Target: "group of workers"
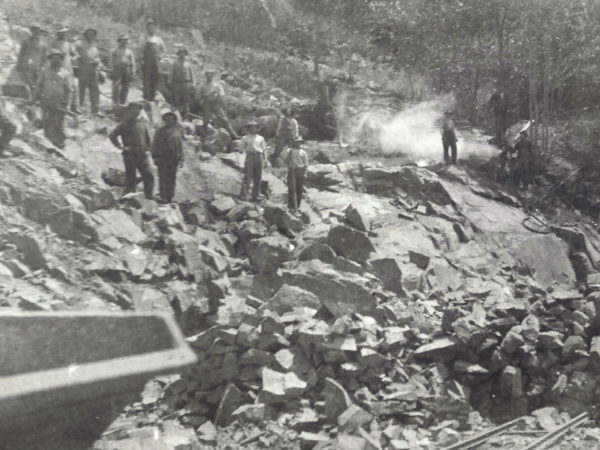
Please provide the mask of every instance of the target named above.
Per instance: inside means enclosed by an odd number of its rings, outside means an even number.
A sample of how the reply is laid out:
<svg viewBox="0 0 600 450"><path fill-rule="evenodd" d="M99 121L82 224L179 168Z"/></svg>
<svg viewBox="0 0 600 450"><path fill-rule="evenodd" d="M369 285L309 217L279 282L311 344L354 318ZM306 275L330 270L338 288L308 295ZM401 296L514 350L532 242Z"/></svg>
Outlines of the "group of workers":
<svg viewBox="0 0 600 450"><path fill-rule="evenodd" d="M102 72L108 72L112 81L112 100L114 105L126 105L130 86L136 74L139 60L144 101L155 101L160 81L160 62L166 47L162 39L156 35L156 26L152 20L146 23L146 33L140 38L137 56L129 47L129 38L125 34L117 39L117 45L111 53L109 67L103 67L97 43L98 31L92 28L85 30L82 40L75 46L67 40L68 28L58 27L54 41L48 46L42 38L43 30L39 25L30 26L31 36L22 42L17 62L17 69L31 92L31 99L40 102L44 133L53 144L61 148L65 145L64 123L66 114L79 114L79 107L84 106L86 91L90 94L91 114L100 115L100 85L103 80ZM154 181L150 159L154 160L158 168L160 201L171 202L174 195L177 169L183 162L183 128L178 122L178 114L172 111L163 112L162 117L165 124L151 140L149 125L141 113L144 107L143 102L131 102L127 107L122 121L110 135L112 143L122 149L128 191L135 191L137 171L142 176L146 198L153 198ZM266 155L266 142L259 132L260 127L255 121L247 124L248 133L239 142L239 151L246 154L241 197L247 200L252 183L251 200L258 201L264 167L284 161L288 169L288 207L295 211L301 203L303 182L308 161L306 151L302 151L295 106L285 106L277 128L274 152L270 157ZM224 110L225 89L213 70L205 70L206 81L198 91L194 72L186 47L179 47L166 82L172 107L185 118L196 101L201 102L203 113L202 140L208 135L210 123L217 119L222 123L234 140L239 138ZM501 157L502 171L508 165L517 187L529 185L534 153L526 132L521 133L514 147L508 146L503 140L507 102L503 94L495 93L489 101L495 117L495 138L504 150ZM450 114L446 112L441 130L444 161L453 164L457 162L457 139L455 127ZM14 135L16 128L0 107L0 156Z"/></svg>
<svg viewBox="0 0 600 450"><path fill-rule="evenodd" d="M154 179L151 164L151 158L158 168L160 202L171 203L175 193L177 170L183 163L183 149L184 131L178 122L177 114L170 110L163 110L162 115L164 126L158 129L152 139L148 121L141 115L145 105L141 102L130 102L122 120L108 137L116 147L122 150L126 179L126 192L135 192L138 171L142 179L145 197L149 199L154 198ZM239 153L245 153L244 174L240 196L242 200L249 200L248 195L252 186L250 200L258 202L261 191L263 168L271 166L269 160L283 160L288 170L288 206L291 212L297 212L302 200L304 179L308 162L307 152L301 147L303 140L298 133L298 124L293 117L287 116L281 119L279 130L287 130L279 132L276 138L276 150L270 159L267 154L267 146L264 137L259 134L260 126L256 121L250 121L246 126L248 132L239 141Z"/></svg>
<svg viewBox="0 0 600 450"><path fill-rule="evenodd" d="M17 62L17 69L30 94L30 100L39 101L42 111L42 119L45 136L57 147L63 148L65 144L65 115L80 114L79 108L84 105L86 91L90 95L91 113L100 116L100 85L103 81L103 72L109 72L112 80L112 100L114 105L126 105L131 83L137 73L138 61L141 69L144 101L155 102L160 80L160 62L166 47L162 39L156 35L156 26L152 20L146 24L146 34L140 38L137 55L130 49L128 36L120 36L110 56L109 68L104 68L97 44L98 31L91 28L84 31L82 41L74 46L67 38L68 29L62 26L57 29L54 41L48 46L42 38L44 32L38 24L30 26L31 36L22 42ZM125 169L127 192L135 192L137 172L141 176L146 198L154 198L154 179L151 160L156 164L159 180L159 202L171 202L175 193L177 169L183 165L183 151L184 129L178 122L178 117L186 117L193 102L200 101L203 111L202 140L208 135L210 123L217 119L223 124L233 139L240 139L224 111L225 89L213 70L205 70L206 83L197 91L195 74L186 48L181 47L176 51L177 58L173 63L166 84L170 92L169 99L173 108L162 112L163 125L152 137L150 126L144 114L144 102L130 102L124 110L121 121L109 136L112 143L121 150ZM266 156L267 147L264 138L258 133L260 128L256 122L247 123L248 133L240 140L239 151L245 153L244 176L240 197L247 199L252 184L251 201L259 201L263 167L283 160L288 167L289 209L296 210L301 204L303 181L309 158L302 147L294 107L285 107L277 131L275 150L271 157ZM0 106L0 155L15 134L16 128Z"/></svg>

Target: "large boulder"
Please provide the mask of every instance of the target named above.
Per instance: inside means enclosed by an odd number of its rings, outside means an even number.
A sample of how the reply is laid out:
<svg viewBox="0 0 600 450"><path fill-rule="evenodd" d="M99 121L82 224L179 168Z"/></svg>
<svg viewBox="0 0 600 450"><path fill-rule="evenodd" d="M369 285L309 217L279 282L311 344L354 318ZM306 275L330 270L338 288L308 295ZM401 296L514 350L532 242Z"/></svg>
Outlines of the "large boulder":
<svg viewBox="0 0 600 450"><path fill-rule="evenodd" d="M261 309L266 309L281 314L291 311L297 307L305 307L317 309L320 307L320 302L316 295L311 292L296 286L291 286L284 284L271 299L262 306Z"/></svg>
<svg viewBox="0 0 600 450"><path fill-rule="evenodd" d="M314 165L310 165L307 170L305 184L309 187L313 187L321 190L326 189L330 189L335 186L343 184L345 180L343 175L335 164L316 164Z"/></svg>
<svg viewBox="0 0 600 450"><path fill-rule="evenodd" d="M413 166L405 166L398 168L389 168L373 166L366 166L362 173L362 178L364 186L367 192L380 195L388 195L395 196L398 194L406 194L415 199L433 201L438 204L443 205L452 203L450 197L436 174L426 169Z"/></svg>
<svg viewBox="0 0 600 450"><path fill-rule="evenodd" d="M568 245L558 237L554 235L549 234L547 235L535 235L515 244L513 251L515 257L524 264L536 281L537 281L545 288L555 283L560 284L571 284L575 282L575 275L568 254Z"/></svg>
<svg viewBox="0 0 600 450"><path fill-rule="evenodd" d="M392 258L378 258L370 261L370 263L372 270L383 283L385 288L400 295L403 291L402 286L402 272L400 268L400 265L396 259Z"/></svg>
<svg viewBox="0 0 600 450"><path fill-rule="evenodd" d="M563 226L561 227L552 227L553 232L567 243L571 252L574 253L581 252L585 253L594 267L598 268L600 264L600 253L597 248L593 245L586 232L581 228L573 226Z"/></svg>
<svg viewBox="0 0 600 450"><path fill-rule="evenodd" d="M139 243L146 239L144 232L136 225L131 216L120 210L99 210L89 216L96 222L96 232L98 236L98 241L101 242L111 237L115 237L118 241L123 241L127 243Z"/></svg>
<svg viewBox="0 0 600 450"><path fill-rule="evenodd" d="M368 232L370 228L369 222L363 214L356 208L350 204L344 211L344 220L345 224L359 231L364 232Z"/></svg>
<svg viewBox="0 0 600 450"><path fill-rule="evenodd" d="M275 272L285 262L290 261L292 256L289 247L289 243L287 239L279 236L270 236L250 241L246 247L247 252L251 263L257 273L262 274Z"/></svg>
<svg viewBox="0 0 600 450"><path fill-rule="evenodd" d="M332 227L328 233L327 242L338 254L345 257L360 263L366 262L369 258L369 256L375 249L368 236L364 233L344 225L338 225Z"/></svg>
<svg viewBox="0 0 600 450"><path fill-rule="evenodd" d="M368 285L369 281L365 278L356 274L336 271L332 267L317 260L310 260L285 268L282 272L284 283L292 286L296 286L313 293L328 310L336 316L342 316L353 312L370 313L377 305L376 298L372 295Z"/></svg>
<svg viewBox="0 0 600 450"><path fill-rule="evenodd" d="M459 271L445 261L439 259L439 261L431 265L426 273L429 286L433 291L441 291L446 292L451 291L455 291L462 286L462 278L460 275Z"/></svg>
<svg viewBox="0 0 600 450"><path fill-rule="evenodd" d="M293 233L302 231L303 226L302 221L288 213L285 209L272 203L267 203L264 207L264 216L266 221L276 226L280 232L285 233L293 232Z"/></svg>
<svg viewBox="0 0 600 450"><path fill-rule="evenodd" d="M312 241L309 243L304 245L297 250L297 259L301 261L306 261L310 260L315 259L331 264L337 257L334 251L331 247L326 244L316 241Z"/></svg>

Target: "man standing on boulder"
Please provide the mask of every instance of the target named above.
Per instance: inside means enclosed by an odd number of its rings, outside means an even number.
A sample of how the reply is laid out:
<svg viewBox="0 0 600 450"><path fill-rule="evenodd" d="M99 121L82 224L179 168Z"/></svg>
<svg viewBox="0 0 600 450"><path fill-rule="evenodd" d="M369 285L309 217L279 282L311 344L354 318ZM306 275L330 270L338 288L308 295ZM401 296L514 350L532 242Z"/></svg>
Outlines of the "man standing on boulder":
<svg viewBox="0 0 600 450"><path fill-rule="evenodd" d="M301 203L303 195L303 188L305 175L308 164L308 157L306 151L300 147L304 139L300 137L296 137L284 153L283 158L288 168L288 174L287 178L288 188L288 208L293 212L297 211Z"/></svg>
<svg viewBox="0 0 600 450"><path fill-rule="evenodd" d="M195 83L195 75L191 63L187 60L188 52L187 48L180 48L177 52L178 59L173 64L170 76L169 82L172 92L173 99L172 101L173 105L181 114L182 118L185 118L189 111L193 95Z"/></svg>
<svg viewBox="0 0 600 450"><path fill-rule="evenodd" d="M47 59L47 46L42 40L41 36L43 31L39 25L32 25L30 28L32 35L22 42L19 53L16 67L24 81L29 87L32 93L35 89L42 71Z"/></svg>
<svg viewBox="0 0 600 450"><path fill-rule="evenodd" d="M151 167L150 156L149 152L151 144L150 132L148 122L140 116L144 105L140 102L133 102L128 105L127 111L123 120L111 133L109 137L114 146L122 150L122 154L124 163L127 182L127 193L136 192L136 174L138 170L143 180L145 197L148 199L153 199L154 179ZM118 141L120 136L121 142Z"/></svg>
<svg viewBox="0 0 600 450"><path fill-rule="evenodd" d="M62 67L64 55L60 50L52 50L49 52L50 66L43 71L38 82L34 96L34 100L39 100L41 104L43 119L44 134L54 145L60 148L64 148L65 143L64 120L70 104L73 84L71 75L67 70Z"/></svg>
<svg viewBox="0 0 600 450"><path fill-rule="evenodd" d="M444 155L444 163L450 163L449 148L452 152L452 156L451 163L456 165L457 157L457 141L455 128L454 123L451 118L450 112L445 112L445 116L441 131L442 135L442 139Z"/></svg>
<svg viewBox="0 0 600 450"><path fill-rule="evenodd" d="M162 118L165 125L156 131L152 145L152 156L158 169L160 198L162 203L170 203L175 195L177 168L183 166L183 140L182 129L177 122L177 118L176 114L166 109L162 114Z"/></svg>
<svg viewBox="0 0 600 450"><path fill-rule="evenodd" d="M96 45L97 30L90 28L84 32L84 39L77 49L79 56L79 85L80 107L84 104L86 90L89 89L91 105L91 110L92 114L99 114L99 101L100 97L99 82L99 72L101 64L99 51Z"/></svg>
<svg viewBox="0 0 600 450"><path fill-rule="evenodd" d="M279 121L277 128L275 137L276 143L274 154L272 156L272 164L275 165L281 153L285 148L290 146L299 136L299 130L298 123L294 116L295 114L295 106L287 106L282 110L283 116Z"/></svg>
<svg viewBox="0 0 600 450"><path fill-rule="evenodd" d="M128 95L129 87L135 72L135 58L132 51L128 47L129 38L124 35L118 38L118 45L113 51L111 57L112 85L112 94L113 104L118 105L122 105L126 104Z"/></svg>
<svg viewBox="0 0 600 450"><path fill-rule="evenodd" d="M159 83L159 65L162 53L167 49L162 39L156 35L156 25L154 21L150 20L146 25L147 34L141 38L139 46L143 84L143 98L147 101L154 101Z"/></svg>
<svg viewBox="0 0 600 450"><path fill-rule="evenodd" d="M257 203L261 185L263 168L269 166L266 157L265 159L266 143L264 137L258 134L259 127L257 122L252 121L247 124L248 132L241 140L239 144L239 152L245 154L244 174L241 193L241 198L247 201L247 193L249 189L250 183L252 183L252 201Z"/></svg>
<svg viewBox="0 0 600 450"><path fill-rule="evenodd" d="M61 26L56 30L56 38L52 44L51 48L59 50L64 54L63 63L63 68L71 74L73 85L73 90L70 107L71 111L78 113L78 97L76 89L75 80L73 76L73 68L72 59L77 57L77 52L75 48L67 39L68 28Z"/></svg>
<svg viewBox="0 0 600 450"><path fill-rule="evenodd" d="M214 116L224 122L227 130L233 139L239 138L232 126L224 110L223 105L225 95L225 91L221 82L215 78L215 70L207 70L205 73L206 81L200 92L204 116L203 117L203 134L202 139L205 140L208 133L208 127Z"/></svg>

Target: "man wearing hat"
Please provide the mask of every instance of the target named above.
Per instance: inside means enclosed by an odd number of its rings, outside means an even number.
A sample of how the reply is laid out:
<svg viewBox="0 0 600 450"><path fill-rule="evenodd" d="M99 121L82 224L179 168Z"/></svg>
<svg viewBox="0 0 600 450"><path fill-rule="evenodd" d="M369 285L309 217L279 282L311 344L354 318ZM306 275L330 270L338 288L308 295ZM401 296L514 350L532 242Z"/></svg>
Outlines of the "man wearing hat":
<svg viewBox="0 0 600 450"><path fill-rule="evenodd" d="M143 84L143 92L144 100L149 101L154 101L156 93L158 89L159 79L159 65L162 53L167 49L162 39L156 35L156 26L153 20L147 22L146 26L147 34L140 39L139 46Z"/></svg>
<svg viewBox="0 0 600 450"><path fill-rule="evenodd" d="M60 26L56 32L56 37L51 46L52 49L60 50L64 56L62 65L71 75L73 75L73 70L72 59L77 56L77 52L74 46L67 39L68 27ZM72 76L73 88L73 93L71 99L70 109L74 112L78 113L78 96L77 94L75 78Z"/></svg>
<svg viewBox="0 0 600 450"><path fill-rule="evenodd" d="M239 153L245 153L244 175L241 193L241 198L246 201L250 183L252 183L252 202L258 201L262 176L263 167L268 165L265 153L266 151L266 143L264 137L258 134L259 126L256 121L251 121L247 124L248 132L240 141L239 146Z"/></svg>
<svg viewBox="0 0 600 450"><path fill-rule="evenodd" d="M50 65L42 72L34 94L34 99L39 100L42 106L44 134L56 147L64 148L65 140L64 123L65 115L70 104L73 86L71 74L63 67L63 62L64 54L59 50L53 49L48 53Z"/></svg>
<svg viewBox="0 0 600 450"><path fill-rule="evenodd" d="M150 129L147 121L140 116L144 106L142 102L131 102L128 106L125 116L119 125L110 133L109 138L116 147L122 150L122 155L124 163L127 183L127 193L136 192L136 175L138 170L142 178L145 196L148 200L153 198L154 178L151 167L150 156L149 150L151 146Z"/></svg>
<svg viewBox="0 0 600 450"><path fill-rule="evenodd" d="M43 31L39 25L32 25L30 28L32 35L22 42L19 53L16 66L25 83L29 86L31 90L34 90L43 68L47 61L47 46L42 40L42 35Z"/></svg>
<svg viewBox="0 0 600 450"><path fill-rule="evenodd" d="M156 131L152 145L152 156L158 169L159 183L159 190L161 202L170 203L174 197L176 185L177 168L183 164L183 132L177 121L177 117L175 113L169 110L163 110L162 114L162 118L165 125Z"/></svg>
<svg viewBox="0 0 600 450"><path fill-rule="evenodd" d="M195 84L195 78L193 69L191 63L187 60L188 52L186 48L182 47L177 52L178 59L173 64L169 79L169 84L171 88L172 96L172 105L179 110L183 118L188 114Z"/></svg>
<svg viewBox="0 0 600 450"><path fill-rule="evenodd" d="M124 35L118 38L118 45L113 51L111 55L112 85L112 97L114 105L122 105L126 104L127 100L130 83L136 70L135 63L135 58L132 51L128 47L128 37Z"/></svg>
<svg viewBox="0 0 600 450"><path fill-rule="evenodd" d="M286 149L282 156L288 169L287 184L288 182L288 208L293 212L297 211L301 203L303 195L303 188L305 175L308 164L308 157L306 151L300 147L303 142L302 137L297 136L291 141L291 146Z"/></svg>
<svg viewBox="0 0 600 450"><path fill-rule="evenodd" d="M221 82L215 78L215 71L210 69L205 71L206 81L200 92L204 116L203 119L203 133L202 140L206 139L208 132L208 127L214 116L224 122L227 130L233 139L237 139L238 137L229 120L224 110L223 105L225 95L225 91Z"/></svg>
<svg viewBox="0 0 600 450"><path fill-rule="evenodd" d="M100 54L96 44L97 30L90 28L83 33L84 40L79 45L77 49L79 57L79 96L80 106L84 105L86 90L89 90L91 105L91 110L92 114L99 114L99 100L100 96L99 83L99 72L101 64Z"/></svg>

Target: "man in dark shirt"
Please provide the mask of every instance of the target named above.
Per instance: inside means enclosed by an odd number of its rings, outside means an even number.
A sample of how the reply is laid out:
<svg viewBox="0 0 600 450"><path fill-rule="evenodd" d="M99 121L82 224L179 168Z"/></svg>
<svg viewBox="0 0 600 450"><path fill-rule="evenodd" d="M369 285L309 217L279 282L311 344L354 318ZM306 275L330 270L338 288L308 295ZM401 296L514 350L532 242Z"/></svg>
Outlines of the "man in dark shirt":
<svg viewBox="0 0 600 450"><path fill-rule="evenodd" d="M163 122L166 124L156 131L152 145L152 156L158 169L159 183L159 189L161 202L170 203L175 195L177 168L183 164L183 141L182 128L177 122L177 116L171 111L167 110L162 113Z"/></svg>
<svg viewBox="0 0 600 450"><path fill-rule="evenodd" d="M124 119L111 133L109 137L111 141L117 148L122 149L122 154L125 168L127 183L127 192L135 192L136 188L136 172L139 171L143 181L145 197L148 199L153 199L154 179L152 172L149 152L151 144L150 132L148 124L146 120L140 117L141 112L143 108L143 104L139 102L133 102L128 105L128 109ZM121 142L118 141L120 136Z"/></svg>
<svg viewBox="0 0 600 450"><path fill-rule="evenodd" d="M514 182L517 189L520 188L521 182L523 183L523 187L526 191L529 186L534 157L533 144L529 139L526 131L521 131L518 139L514 147L514 150L516 154L516 163L513 171L514 175Z"/></svg>
<svg viewBox="0 0 600 450"><path fill-rule="evenodd" d="M452 164L456 164L457 158L457 141L455 129L453 121L451 120L450 113L446 112L441 132L442 134L442 139L444 155L444 159L445 163L450 163L449 150L450 148L452 152Z"/></svg>

